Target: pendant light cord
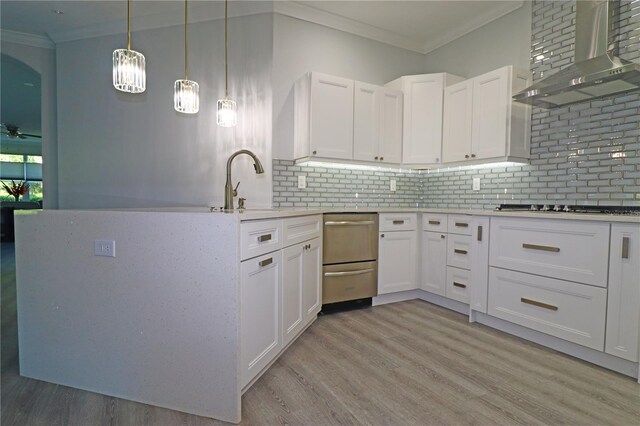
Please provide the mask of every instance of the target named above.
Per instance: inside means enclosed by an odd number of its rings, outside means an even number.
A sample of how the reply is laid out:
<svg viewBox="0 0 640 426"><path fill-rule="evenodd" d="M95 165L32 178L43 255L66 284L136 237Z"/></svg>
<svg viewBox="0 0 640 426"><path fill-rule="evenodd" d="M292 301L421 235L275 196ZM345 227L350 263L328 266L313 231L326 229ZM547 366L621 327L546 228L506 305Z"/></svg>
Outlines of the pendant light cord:
<svg viewBox="0 0 640 426"><path fill-rule="evenodd" d="M127 50L131 50L131 36L130 25L131 27L130 20L131 0L128 0L127 9Z"/></svg>
<svg viewBox="0 0 640 426"><path fill-rule="evenodd" d="M225 98L228 98L228 32L227 28L228 14L228 0L225 0Z"/></svg>
<svg viewBox="0 0 640 426"><path fill-rule="evenodd" d="M187 0L185 0L184 5L185 24L184 27L184 51L185 71L185 80L188 80L188 52L187 31Z"/></svg>

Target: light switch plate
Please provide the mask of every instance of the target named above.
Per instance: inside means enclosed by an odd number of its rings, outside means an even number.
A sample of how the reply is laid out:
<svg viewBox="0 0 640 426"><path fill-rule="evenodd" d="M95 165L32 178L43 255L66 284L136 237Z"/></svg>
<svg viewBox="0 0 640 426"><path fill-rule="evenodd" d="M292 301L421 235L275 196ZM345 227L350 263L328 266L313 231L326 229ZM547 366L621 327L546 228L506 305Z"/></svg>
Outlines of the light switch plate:
<svg viewBox="0 0 640 426"><path fill-rule="evenodd" d="M115 257L115 240L94 240L94 255L97 256Z"/></svg>
<svg viewBox="0 0 640 426"><path fill-rule="evenodd" d="M307 186L306 180L306 176L304 175L298 175L298 189L305 189Z"/></svg>
<svg viewBox="0 0 640 426"><path fill-rule="evenodd" d="M396 184L396 180L392 179L390 181L390 191L395 192L397 188Z"/></svg>
<svg viewBox="0 0 640 426"><path fill-rule="evenodd" d="M473 177L472 189L475 191L480 191L481 188L480 183L480 179L479 177L475 177L474 179Z"/></svg>

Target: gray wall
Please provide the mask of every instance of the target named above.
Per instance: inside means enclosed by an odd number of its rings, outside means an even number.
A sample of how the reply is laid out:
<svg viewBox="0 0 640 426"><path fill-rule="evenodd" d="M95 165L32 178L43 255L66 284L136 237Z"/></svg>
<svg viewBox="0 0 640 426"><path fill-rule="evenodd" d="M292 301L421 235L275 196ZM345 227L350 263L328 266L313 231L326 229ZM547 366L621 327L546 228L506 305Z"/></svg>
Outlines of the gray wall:
<svg viewBox="0 0 640 426"><path fill-rule="evenodd" d="M506 65L513 65L528 70L530 59L531 33L531 5L528 1L522 7L481 27L476 30L449 43L425 55L425 65L424 72L447 72L469 78L491 71Z"/></svg>
<svg viewBox="0 0 640 426"><path fill-rule="evenodd" d="M17 59L31 67L41 75L41 93L42 147L43 164L42 168L44 197L43 204L45 208L58 208L58 155L56 101L56 50L14 43L3 40L1 44L2 53Z"/></svg>
<svg viewBox="0 0 640 426"><path fill-rule="evenodd" d="M293 100L294 96L293 89L296 80L309 71L316 71L380 85L403 75L423 73L424 55L305 21L274 13L273 46L273 146L274 158L283 159L293 159Z"/></svg>
<svg viewBox="0 0 640 426"><path fill-rule="evenodd" d="M58 99L60 208L77 208L149 207L183 205L222 205L226 158L239 148L250 148L263 160L266 174L256 176L247 156L239 157L233 165L234 181L240 180L239 196L247 198L249 207L266 207L271 205L271 107L272 14L264 14L229 19L229 92L238 103L239 112L238 127L222 129L215 124L216 100L224 95L224 29L222 20L190 24L190 78L200 83L200 112L195 116L180 114L173 110L173 85L175 80L184 78L183 57L183 27L179 26L134 32L131 47L145 54L147 63L147 89L144 94L134 95L116 91L111 84L111 58L113 50L125 46L126 35L108 36L58 44Z"/></svg>

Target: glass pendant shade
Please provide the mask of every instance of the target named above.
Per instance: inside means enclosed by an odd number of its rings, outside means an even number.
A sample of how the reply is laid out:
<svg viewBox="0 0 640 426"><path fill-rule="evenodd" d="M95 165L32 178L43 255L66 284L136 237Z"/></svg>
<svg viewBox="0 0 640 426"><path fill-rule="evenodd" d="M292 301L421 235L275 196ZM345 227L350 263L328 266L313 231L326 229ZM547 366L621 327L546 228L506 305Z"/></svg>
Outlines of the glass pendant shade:
<svg viewBox="0 0 640 426"><path fill-rule="evenodd" d="M118 49L113 52L113 85L117 90L130 93L140 93L145 91L146 87L146 80L145 59L144 55L136 51L128 49Z"/></svg>
<svg viewBox="0 0 640 426"><path fill-rule="evenodd" d="M199 111L199 85L197 82L189 80L176 80L174 84L174 107L176 111L183 113L194 114Z"/></svg>
<svg viewBox="0 0 640 426"><path fill-rule="evenodd" d="M236 125L236 102L230 99L227 98L218 100L217 105L217 124L222 127L232 127Z"/></svg>

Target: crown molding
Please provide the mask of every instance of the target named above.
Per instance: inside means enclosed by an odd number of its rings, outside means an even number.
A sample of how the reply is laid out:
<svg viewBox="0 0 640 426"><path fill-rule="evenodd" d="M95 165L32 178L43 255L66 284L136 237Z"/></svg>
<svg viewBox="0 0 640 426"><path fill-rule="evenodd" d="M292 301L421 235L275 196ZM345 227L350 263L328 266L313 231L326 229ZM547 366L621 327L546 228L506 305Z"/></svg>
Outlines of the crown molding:
<svg viewBox="0 0 640 426"><path fill-rule="evenodd" d="M49 37L31 34L8 30L2 29L0 32L0 37L3 42L9 42L24 45L41 48L50 49L55 49L55 44Z"/></svg>
<svg viewBox="0 0 640 426"><path fill-rule="evenodd" d="M286 1L275 1L273 11L276 13L317 24L356 35L408 50L423 53L423 43L371 25L363 23L324 11L312 7L298 2Z"/></svg>
<svg viewBox="0 0 640 426"><path fill-rule="evenodd" d="M508 14L520 8L524 5L524 1L520 1L515 3L511 2L505 2L499 9L491 11L492 12L479 15L473 19L468 21L457 27L453 27L449 32L444 34L436 39L425 42L422 47L422 53L427 54L465 35L470 33L483 26Z"/></svg>
<svg viewBox="0 0 640 426"><path fill-rule="evenodd" d="M121 34L126 33L126 20L112 20L100 24L48 33L52 40L56 43L66 42L89 38ZM132 17L131 25L134 32L160 28L183 25L185 20L181 14L159 14ZM193 2L189 9L189 23L210 21L224 19L224 8L223 3L218 4L211 2ZM272 2L258 1L250 2L235 2L228 13L230 18L273 12Z"/></svg>

